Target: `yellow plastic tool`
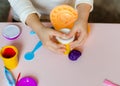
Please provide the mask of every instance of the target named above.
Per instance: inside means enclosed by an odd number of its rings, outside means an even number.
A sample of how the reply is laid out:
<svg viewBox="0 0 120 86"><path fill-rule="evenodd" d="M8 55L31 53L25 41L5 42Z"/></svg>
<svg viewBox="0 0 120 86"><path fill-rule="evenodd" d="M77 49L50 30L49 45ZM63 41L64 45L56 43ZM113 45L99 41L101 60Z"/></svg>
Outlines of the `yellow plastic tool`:
<svg viewBox="0 0 120 86"><path fill-rule="evenodd" d="M16 68L16 67L18 64L18 51L16 47L14 46L5 46L1 49L0 54L0 56L2 59L4 63L4 66L9 69L11 70L12 69Z"/></svg>

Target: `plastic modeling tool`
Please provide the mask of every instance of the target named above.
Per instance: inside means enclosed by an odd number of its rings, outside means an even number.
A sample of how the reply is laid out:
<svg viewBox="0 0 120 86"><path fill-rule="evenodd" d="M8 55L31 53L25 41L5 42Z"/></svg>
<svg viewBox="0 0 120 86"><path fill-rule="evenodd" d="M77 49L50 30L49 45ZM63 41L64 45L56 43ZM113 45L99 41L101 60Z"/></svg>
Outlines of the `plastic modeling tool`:
<svg viewBox="0 0 120 86"><path fill-rule="evenodd" d="M40 48L42 46L42 42L40 41L39 41L31 52L27 52L24 57L26 60L32 60L34 58L34 54L36 50Z"/></svg>
<svg viewBox="0 0 120 86"><path fill-rule="evenodd" d="M109 80L105 79L103 83L104 85L105 86L120 86L120 85L118 85L114 83Z"/></svg>
<svg viewBox="0 0 120 86"><path fill-rule="evenodd" d="M15 86L15 80L12 75L10 71L6 68L4 67L5 78L6 78L8 82L8 86Z"/></svg>
<svg viewBox="0 0 120 86"><path fill-rule="evenodd" d="M17 77L16 84L16 86L17 86L17 84L21 75L21 73L19 73Z"/></svg>

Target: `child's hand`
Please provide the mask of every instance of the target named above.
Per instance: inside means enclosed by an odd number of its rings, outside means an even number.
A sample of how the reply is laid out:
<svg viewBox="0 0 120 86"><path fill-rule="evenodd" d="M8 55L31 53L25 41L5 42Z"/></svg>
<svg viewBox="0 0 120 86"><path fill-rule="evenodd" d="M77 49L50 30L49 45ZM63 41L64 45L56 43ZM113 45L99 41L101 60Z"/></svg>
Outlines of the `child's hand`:
<svg viewBox="0 0 120 86"><path fill-rule="evenodd" d="M86 40L88 35L87 31L88 29L88 23L86 22L82 23L84 22L76 21L73 28L72 29L68 36L70 37L75 36L75 42L74 40L71 44L70 42L71 49L72 49L82 46Z"/></svg>
<svg viewBox="0 0 120 86"><path fill-rule="evenodd" d="M70 43L71 49L77 48L83 45L87 38L88 34L87 31L88 33L87 29L88 31L88 18L90 13L91 5L83 3L81 4L80 4L77 6L78 18L73 27L71 31L68 36L71 37L74 35L76 36L75 42L74 40L71 44Z"/></svg>
<svg viewBox="0 0 120 86"><path fill-rule="evenodd" d="M62 44L58 44L56 40L55 39L56 36L61 37L63 38L64 36L65 35L61 33L54 30L54 29L43 27L45 28L42 28L40 32L39 31L38 35L43 44L43 46L54 52L56 52L60 54L63 54L65 51L65 46Z"/></svg>

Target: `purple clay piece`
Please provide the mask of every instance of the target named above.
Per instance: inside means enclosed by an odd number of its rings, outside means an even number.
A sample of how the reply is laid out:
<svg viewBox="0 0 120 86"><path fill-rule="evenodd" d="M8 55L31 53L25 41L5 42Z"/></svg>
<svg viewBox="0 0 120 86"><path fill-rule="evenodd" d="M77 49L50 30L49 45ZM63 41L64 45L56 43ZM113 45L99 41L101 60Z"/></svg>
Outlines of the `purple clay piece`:
<svg viewBox="0 0 120 86"><path fill-rule="evenodd" d="M69 54L69 59L73 61L75 61L81 56L81 52L77 50L72 50Z"/></svg>

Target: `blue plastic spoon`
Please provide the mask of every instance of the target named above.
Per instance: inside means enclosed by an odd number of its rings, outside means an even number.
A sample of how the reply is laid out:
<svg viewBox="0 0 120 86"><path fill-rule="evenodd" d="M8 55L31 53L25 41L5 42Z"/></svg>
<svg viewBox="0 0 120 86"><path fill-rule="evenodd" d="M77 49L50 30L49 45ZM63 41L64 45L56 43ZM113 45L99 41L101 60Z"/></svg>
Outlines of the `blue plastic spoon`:
<svg viewBox="0 0 120 86"><path fill-rule="evenodd" d="M32 60L34 58L34 54L36 50L40 48L42 46L42 42L40 41L39 41L31 52L27 52L24 57L26 60Z"/></svg>

